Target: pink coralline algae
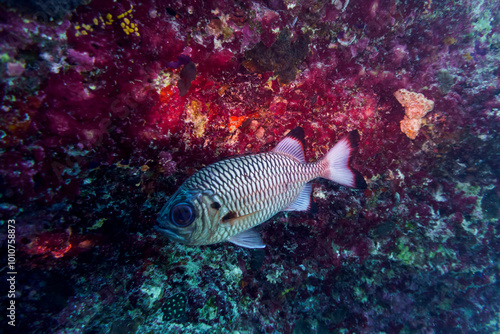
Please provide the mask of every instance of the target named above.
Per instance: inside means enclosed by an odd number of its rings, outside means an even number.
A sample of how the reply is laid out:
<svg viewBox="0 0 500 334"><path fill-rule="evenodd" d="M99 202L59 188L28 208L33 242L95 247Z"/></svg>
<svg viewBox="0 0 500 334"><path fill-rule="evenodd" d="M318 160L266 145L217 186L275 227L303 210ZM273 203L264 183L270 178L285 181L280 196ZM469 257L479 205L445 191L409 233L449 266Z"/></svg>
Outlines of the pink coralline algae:
<svg viewBox="0 0 500 334"><path fill-rule="evenodd" d="M500 27L496 2L371 0L345 1L285 0L229 1L112 1L40 1L0 2L0 212L5 234L10 233L9 220L15 220L16 280L16 328L19 332L94 333L331 333L493 333L498 331L500 256L500 142L499 137ZM190 248L171 242L153 230L160 209L188 177L205 166L228 157L270 151L284 134L299 125L305 129L306 162L321 158L337 140L354 129L360 133L359 151L352 161L368 183L366 190L352 190L321 180L312 182L316 212L283 212L257 228L267 248L249 251L226 244Z"/></svg>

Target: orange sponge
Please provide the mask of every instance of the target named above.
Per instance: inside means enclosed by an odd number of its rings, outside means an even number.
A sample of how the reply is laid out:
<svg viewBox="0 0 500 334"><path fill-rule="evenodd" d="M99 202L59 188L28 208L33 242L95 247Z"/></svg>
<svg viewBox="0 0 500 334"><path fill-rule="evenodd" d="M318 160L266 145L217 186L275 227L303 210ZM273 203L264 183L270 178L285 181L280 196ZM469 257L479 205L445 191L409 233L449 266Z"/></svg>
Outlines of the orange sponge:
<svg viewBox="0 0 500 334"><path fill-rule="evenodd" d="M393 94L396 98L405 109L405 116L401 123L401 131L407 135L412 141L417 136L422 123L422 119L428 112L432 110L434 106L434 102L426 98L423 94L411 92L405 89L400 89Z"/></svg>

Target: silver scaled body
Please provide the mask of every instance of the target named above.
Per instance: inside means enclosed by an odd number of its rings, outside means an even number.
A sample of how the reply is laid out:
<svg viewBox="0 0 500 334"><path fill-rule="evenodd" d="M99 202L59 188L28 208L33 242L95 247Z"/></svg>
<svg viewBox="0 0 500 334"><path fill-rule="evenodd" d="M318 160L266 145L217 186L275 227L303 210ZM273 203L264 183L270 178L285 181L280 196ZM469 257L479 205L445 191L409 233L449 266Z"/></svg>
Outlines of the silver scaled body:
<svg viewBox="0 0 500 334"><path fill-rule="evenodd" d="M200 214L199 221L190 238L190 244L197 245L218 243L226 240L232 236L249 229L266 221L295 202L307 183L320 176L324 168L324 164L320 161L315 163L302 163L288 155L276 152L270 152L259 154L239 157L221 161L208 166L191 176L178 191L183 192L198 193L192 203ZM219 203L221 207L215 208L213 203Z"/></svg>

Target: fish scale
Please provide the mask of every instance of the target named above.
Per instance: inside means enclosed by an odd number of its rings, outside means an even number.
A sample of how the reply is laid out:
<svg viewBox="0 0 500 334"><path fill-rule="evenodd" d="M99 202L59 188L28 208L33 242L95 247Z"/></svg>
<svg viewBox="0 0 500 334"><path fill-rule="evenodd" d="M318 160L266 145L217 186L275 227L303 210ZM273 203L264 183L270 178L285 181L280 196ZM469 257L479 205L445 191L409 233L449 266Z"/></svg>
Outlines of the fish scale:
<svg viewBox="0 0 500 334"><path fill-rule="evenodd" d="M245 220L245 224L240 224L234 230L245 230L260 223L261 216L270 218L294 201L302 189L304 184L320 175L321 167L317 164L302 164L292 157L280 153L271 152L234 158L218 162L200 171L187 180L184 186L188 189L208 190L219 194L225 186L229 186L229 190L223 198L225 202L220 204L227 207L230 211L235 212L238 217L261 211L260 214L250 219ZM270 205L263 207L264 198L269 200ZM248 177L252 170L254 171L252 178ZM216 178L210 178L213 174Z"/></svg>
<svg viewBox="0 0 500 334"><path fill-rule="evenodd" d="M227 159L205 167L187 179L161 210L158 219L159 225L158 230L166 234L170 239L192 245L203 245L229 241L240 246L252 248L264 248L263 241L253 227L262 223L281 211L306 211L310 209L312 187L308 182L318 177L323 177L346 186L362 188L367 186L361 174L350 167L351 154L356 147L360 136L354 131L340 141L319 161L307 164L304 154L304 130L299 127L294 129L270 152Z"/></svg>

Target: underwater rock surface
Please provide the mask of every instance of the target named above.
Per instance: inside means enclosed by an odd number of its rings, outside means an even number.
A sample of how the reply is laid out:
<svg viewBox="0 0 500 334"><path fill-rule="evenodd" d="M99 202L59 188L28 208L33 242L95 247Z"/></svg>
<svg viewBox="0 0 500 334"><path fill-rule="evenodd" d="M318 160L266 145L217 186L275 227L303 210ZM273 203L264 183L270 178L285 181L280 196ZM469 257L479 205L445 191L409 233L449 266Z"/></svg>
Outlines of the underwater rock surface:
<svg viewBox="0 0 500 334"><path fill-rule="evenodd" d="M3 255L8 251L9 220L15 220L15 328L18 332L93 333L425 333L491 333L499 331L500 283L500 213L500 1L335 0L331 1L128 1L0 1L0 206ZM313 198L319 209L315 214L284 212L258 227L267 248L250 250L227 243L201 247L189 247L174 243L153 229L158 211L184 180L202 167L230 156L263 152L272 149L285 133L299 124L306 134L306 159L310 162L322 157L337 140L351 130L358 130L361 138L354 166L365 177L369 188L359 192L323 180L313 183ZM393 94L401 89L421 94L434 103L433 110L418 118L420 127L413 140L400 130L406 111Z"/></svg>

